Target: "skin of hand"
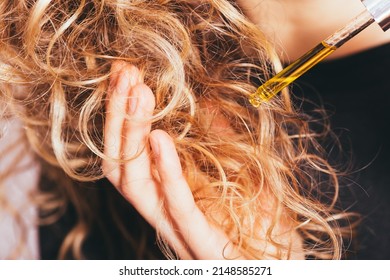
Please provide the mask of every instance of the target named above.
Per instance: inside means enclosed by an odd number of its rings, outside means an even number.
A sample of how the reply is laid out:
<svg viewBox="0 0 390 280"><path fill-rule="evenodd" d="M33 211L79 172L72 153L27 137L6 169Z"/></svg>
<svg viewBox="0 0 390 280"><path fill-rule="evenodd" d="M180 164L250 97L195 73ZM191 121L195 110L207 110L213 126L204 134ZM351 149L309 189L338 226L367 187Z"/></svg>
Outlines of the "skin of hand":
<svg viewBox="0 0 390 280"><path fill-rule="evenodd" d="M107 159L103 163L103 170L110 181L117 189L137 210L149 223L159 231L161 235L176 252L180 259L224 259L224 256L240 256L239 252L231 245L227 246L229 239L222 230L211 224L197 206L190 189L182 173L180 162L173 139L163 130L151 130L151 124L149 120L152 116L155 104L154 96L150 88L143 83L140 71L135 66L122 62L114 62L112 66L110 84L106 109L106 118L104 135L105 147L105 154L108 158L117 159L131 158L131 160L120 162Z"/></svg>
<svg viewBox="0 0 390 280"><path fill-rule="evenodd" d="M346 0L342 1L338 0L235 0L245 15L254 23L259 26L269 39L275 46L282 60L286 62L293 61L338 30L343 27L351 20L365 10L364 5L358 0ZM390 32L385 32L380 28L378 24L374 23L352 39L328 57L331 59L346 56L354 53L390 42Z"/></svg>

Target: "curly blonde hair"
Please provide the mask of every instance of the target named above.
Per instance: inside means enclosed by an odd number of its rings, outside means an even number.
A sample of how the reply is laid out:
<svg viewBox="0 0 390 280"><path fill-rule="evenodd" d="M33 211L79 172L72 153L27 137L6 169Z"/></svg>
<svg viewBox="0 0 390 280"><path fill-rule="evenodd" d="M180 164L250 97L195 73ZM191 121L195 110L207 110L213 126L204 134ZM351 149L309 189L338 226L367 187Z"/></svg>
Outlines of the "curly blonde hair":
<svg viewBox="0 0 390 280"><path fill-rule="evenodd" d="M268 258L289 259L294 249L291 235L295 233L301 238L305 258L339 259L344 251L343 236L351 231L343 222L347 214L336 209L339 188L336 171L329 165L317 140L321 135L312 131L309 125L312 119L295 108L287 91L256 109L249 104L248 96L255 91L256 86L280 68L280 62L262 32L245 17L233 1L221 0L199 1L176 0L4 0L0 4L0 84L1 98L24 123L28 140L37 155L61 175L73 179L62 189L53 191L38 203L50 213L61 213L65 198L77 206L78 222L64 240L59 257L83 258L82 244L92 228L91 221L99 218L94 216L93 200L82 196L82 182L93 182L104 177L101 167L102 160L121 160L107 158L103 152L103 138L105 111L111 64L118 60L130 63L141 69L147 85L153 90L156 100L153 127L165 130L174 138L184 172L197 203L209 220L223 228L233 243L243 250L247 257L259 259ZM122 223L119 219L116 224L120 228Z"/></svg>

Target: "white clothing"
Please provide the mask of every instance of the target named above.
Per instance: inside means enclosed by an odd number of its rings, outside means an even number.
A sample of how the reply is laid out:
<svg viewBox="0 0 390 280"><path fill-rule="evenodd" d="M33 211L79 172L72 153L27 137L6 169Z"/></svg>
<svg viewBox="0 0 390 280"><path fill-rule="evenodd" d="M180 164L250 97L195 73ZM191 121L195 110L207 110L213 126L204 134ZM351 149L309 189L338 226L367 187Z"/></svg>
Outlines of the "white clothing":
<svg viewBox="0 0 390 280"><path fill-rule="evenodd" d="M28 149L26 142L22 141L23 137L23 128L20 122L14 119L0 119L0 179L0 196L5 203L0 200L0 259L39 259L39 249L37 220L37 210L31 201L31 197L37 188L40 170L39 165L34 160L32 151ZM22 227L13 214L7 209L7 204L19 213L24 226ZM22 234L25 234L25 241L21 243ZM4 173L8 175L10 170L12 173L4 179Z"/></svg>

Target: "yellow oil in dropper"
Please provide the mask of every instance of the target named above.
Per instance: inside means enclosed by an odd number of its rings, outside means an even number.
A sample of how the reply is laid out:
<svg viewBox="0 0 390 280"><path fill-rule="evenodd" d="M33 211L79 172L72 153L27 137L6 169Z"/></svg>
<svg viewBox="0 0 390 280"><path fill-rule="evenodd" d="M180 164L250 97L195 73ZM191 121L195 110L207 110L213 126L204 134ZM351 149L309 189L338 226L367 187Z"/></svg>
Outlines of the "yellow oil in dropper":
<svg viewBox="0 0 390 280"><path fill-rule="evenodd" d="M374 20L372 16L368 11L364 11L347 25L320 43L297 60L285 68L275 76L259 87L254 94L250 95L249 101L253 106L258 107L262 102L270 100L273 97L284 88L286 87L314 66L332 53L345 43L370 25Z"/></svg>

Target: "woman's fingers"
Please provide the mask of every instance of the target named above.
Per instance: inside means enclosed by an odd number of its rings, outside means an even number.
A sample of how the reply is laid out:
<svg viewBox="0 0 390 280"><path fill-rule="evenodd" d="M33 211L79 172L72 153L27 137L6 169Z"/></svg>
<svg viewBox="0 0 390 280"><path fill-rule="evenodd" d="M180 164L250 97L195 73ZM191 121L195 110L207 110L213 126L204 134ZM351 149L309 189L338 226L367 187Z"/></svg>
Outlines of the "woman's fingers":
<svg viewBox="0 0 390 280"><path fill-rule="evenodd" d="M106 116L104 136L104 153L110 159L103 161L103 169L106 176L114 185L118 185L120 182L120 170L118 167L118 163L114 161L122 158L122 149L124 120L127 113L128 105L127 100L131 88L140 82L140 74L137 68L124 62L118 61L120 62L114 62L111 69L112 74L110 82L110 86L108 94L108 99L106 107Z"/></svg>
<svg viewBox="0 0 390 280"><path fill-rule="evenodd" d="M210 223L195 203L192 193L184 177L183 177L179 159L173 141L165 131L155 130L150 134L150 141L153 152L155 154L156 164L161 182L161 188L165 201L165 207L173 222L173 226L178 230L193 256L198 259L222 259L226 257L235 258L240 257L239 252L230 244L228 247L229 239L224 232Z"/></svg>

